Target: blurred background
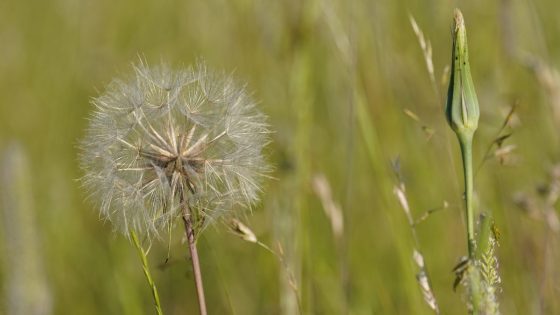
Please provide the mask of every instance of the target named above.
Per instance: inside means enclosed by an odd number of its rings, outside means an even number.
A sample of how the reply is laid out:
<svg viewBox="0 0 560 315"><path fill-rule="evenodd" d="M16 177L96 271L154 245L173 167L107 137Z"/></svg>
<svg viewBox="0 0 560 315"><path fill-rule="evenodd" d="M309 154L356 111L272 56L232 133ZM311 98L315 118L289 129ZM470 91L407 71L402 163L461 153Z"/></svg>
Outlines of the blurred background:
<svg viewBox="0 0 560 315"><path fill-rule="evenodd" d="M99 218L98 212L87 201L78 181L77 147L92 109L91 98L100 94L113 77L131 73L131 64L143 57L150 65L165 61L177 66L189 65L202 57L211 68L233 73L255 96L275 132L266 155L275 166L274 179L267 182L260 206L243 219L261 241L280 255L279 259L261 247L242 240L220 223L207 230L198 242L210 314L433 314L415 277L419 270L412 257L413 249L420 250L442 314L466 314L463 288L453 291L453 268L466 252L462 199L462 174L458 143L446 123L443 111L451 49L451 25L454 7L462 8L468 30L471 66L481 108L481 121L475 140L476 191L477 209L492 213L501 236L497 252L502 283L499 298L503 314L560 314L559 222L556 205L560 188L560 35L560 2L551 0L447 1L238 0L162 1L27 1L5 0L0 2L0 250L1 314L154 314L151 296L133 245ZM179 229L173 233L167 265L168 240L151 243L149 259L166 314L195 314L198 309L186 246ZM394 189L405 191L418 240L418 245ZM416 19L417 29L412 28L410 17Z"/></svg>

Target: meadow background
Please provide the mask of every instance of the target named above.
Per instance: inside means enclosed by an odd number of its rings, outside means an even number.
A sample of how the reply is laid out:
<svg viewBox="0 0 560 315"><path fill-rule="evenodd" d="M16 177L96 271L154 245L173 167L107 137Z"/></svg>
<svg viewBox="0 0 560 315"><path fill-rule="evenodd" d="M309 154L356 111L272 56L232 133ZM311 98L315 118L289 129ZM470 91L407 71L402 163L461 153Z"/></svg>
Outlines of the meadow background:
<svg viewBox="0 0 560 315"><path fill-rule="evenodd" d="M475 140L475 166L486 160L475 177L477 209L492 212L501 235L498 253L502 283L500 298L503 314L560 314L559 226L556 203L560 189L560 76L556 70L560 65L560 2L551 0L449 1L316 0L98 1L27 1L5 0L0 2L0 210L0 280L2 287L0 314L153 314L151 298L134 247L99 218L80 186L76 147L84 133L92 98L100 94L113 77L131 73L131 63L143 58L151 65L163 60L177 66L190 65L202 57L211 68L234 74L255 96L275 132L266 154L275 166L274 179L265 184L262 204L242 220L271 248L283 247L283 263L259 246L241 240L220 223L208 229L198 242L210 314L298 314L298 299L302 314L430 314L415 277L417 268L412 259L414 239L406 217L393 191L402 179L413 216L418 219L428 210L437 209L416 226L420 246L442 314L466 314L463 294L452 290L454 275L451 270L466 251L462 201L462 175L457 142L444 119L443 102L446 91L445 69L450 62L452 9L461 7L467 26L472 72L481 108L481 121ZM167 254L167 240L152 243L149 259L166 314L196 314L197 304L187 251L178 228L173 235L169 263L163 267ZM408 17L412 14L432 47L435 80L431 81L423 53ZM342 210L343 224L337 227L323 210L330 198ZM322 173L331 187L330 197L316 193L313 184ZM494 141L501 135L511 135L503 141ZM505 121L513 105L516 111Z"/></svg>

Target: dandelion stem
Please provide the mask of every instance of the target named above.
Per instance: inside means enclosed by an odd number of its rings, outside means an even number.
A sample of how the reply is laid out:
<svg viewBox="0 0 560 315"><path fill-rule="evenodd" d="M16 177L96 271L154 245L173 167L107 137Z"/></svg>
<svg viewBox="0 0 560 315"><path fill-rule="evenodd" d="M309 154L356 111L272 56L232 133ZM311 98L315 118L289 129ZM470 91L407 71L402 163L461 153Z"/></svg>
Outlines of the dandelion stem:
<svg viewBox="0 0 560 315"><path fill-rule="evenodd" d="M202 276L198 254L196 246L196 243L191 215L188 205L183 206L183 219L186 231L189 247L189 249L195 282L200 312L200 315L207 315Z"/></svg>
<svg viewBox="0 0 560 315"><path fill-rule="evenodd" d="M468 253L469 259L474 261L475 257L475 247L474 224L474 212L472 203L473 201L473 176L472 153L472 148L473 134L465 134L459 137L459 141L462 155L464 172L465 192L465 200L466 210Z"/></svg>
<svg viewBox="0 0 560 315"><path fill-rule="evenodd" d="M151 276L147 259L146 251L142 247L140 243L134 230L130 230L130 235L137 250L139 256L141 260L144 274L149 285L151 289L155 307L157 315L163 315L163 313L160 302L159 296L156 285Z"/></svg>

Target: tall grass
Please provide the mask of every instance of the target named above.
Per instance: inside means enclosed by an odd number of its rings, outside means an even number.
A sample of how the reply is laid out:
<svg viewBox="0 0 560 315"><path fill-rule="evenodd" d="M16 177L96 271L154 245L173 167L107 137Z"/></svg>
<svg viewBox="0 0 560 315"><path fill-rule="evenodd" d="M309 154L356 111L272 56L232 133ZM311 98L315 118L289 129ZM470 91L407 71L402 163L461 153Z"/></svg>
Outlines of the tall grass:
<svg viewBox="0 0 560 315"><path fill-rule="evenodd" d="M432 213L415 226L430 282L442 314L465 314L462 294L453 292L453 267L465 252L463 207L461 162L456 142L442 115L441 99L436 98L417 39L408 21L411 14L431 43L435 83L443 91L442 77L449 62L451 3L443 1L275 1L160 1L32 2L9 0L0 3L0 38L4 44L0 50L0 147L15 139L22 144L30 161L33 214L43 236L44 275L52 295L53 314L142 314L153 310L152 298L128 242L111 234L111 226L99 221L97 213L84 201L75 179L82 176L75 161L77 140L82 137L91 97L117 73L126 71L139 52L156 64L161 58L175 64L190 64L200 56L215 68L232 71L244 81L269 117L276 132L268 156L276 166L275 179L268 182L263 202L246 221L263 242L275 249L278 241L283 245L286 260L297 280L304 313L343 314L432 314L415 279L418 268L411 256L415 247L405 215L393 193L395 182L390 162L400 156L401 172L414 219L446 202L449 207ZM558 296L558 232L548 226L558 210L546 200L555 177L550 175L559 158L558 134L546 90L527 68L505 54L499 20L501 7L477 2L461 4L469 23L470 51L478 52L471 64L482 112L473 157L477 166L514 103L518 104L502 146L516 145L504 164L495 144L475 178L476 192L472 197L478 208L493 213L493 219L502 236L495 251L499 258L502 291L498 293L503 314L554 314L560 312ZM221 229L209 228L199 242L209 314L297 314L297 301L277 259L266 251L237 240ZM558 69L559 33L556 17L560 4L551 0L511 2L510 15L514 46L543 60L547 66ZM149 261L166 314L195 313L194 288L183 285L193 276L186 266L180 230L173 233L169 262L163 265L168 253L167 245L151 247ZM312 186L313 174L323 173L331 186L331 196L343 212L345 250L338 250L332 236L331 222ZM340 287L340 264L348 269L345 288ZM531 212L516 207L514 201L530 203ZM413 112L422 123L414 122L404 111ZM2 284L8 280L8 271L0 271ZM434 133L427 138L424 126Z"/></svg>

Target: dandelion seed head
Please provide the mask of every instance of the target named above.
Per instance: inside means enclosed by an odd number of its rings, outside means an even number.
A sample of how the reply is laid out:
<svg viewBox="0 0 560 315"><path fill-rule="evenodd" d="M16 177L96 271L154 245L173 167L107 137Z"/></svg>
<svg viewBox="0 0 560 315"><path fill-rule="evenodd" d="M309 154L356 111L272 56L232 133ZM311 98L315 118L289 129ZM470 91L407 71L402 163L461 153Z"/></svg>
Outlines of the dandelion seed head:
<svg viewBox="0 0 560 315"><path fill-rule="evenodd" d="M127 235L132 228L138 233L154 235L173 225L174 220L181 215L183 207L187 206L190 211L191 219L198 230L235 209L249 208L258 200L262 177L270 170L261 152L268 141L269 131L265 115L260 112L244 88L236 84L231 77L209 71L203 64L180 70L173 70L164 64L152 68L141 62L134 66L133 75L127 79L118 79L111 82L103 94L91 101L95 108L90 117L86 135L81 144L81 166L85 174L82 181L100 210L101 216L111 222L117 230Z"/></svg>

